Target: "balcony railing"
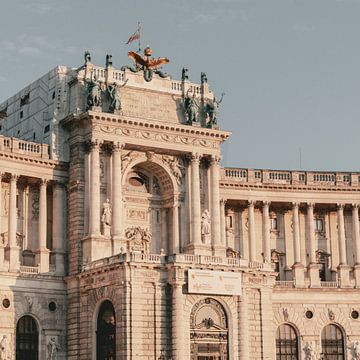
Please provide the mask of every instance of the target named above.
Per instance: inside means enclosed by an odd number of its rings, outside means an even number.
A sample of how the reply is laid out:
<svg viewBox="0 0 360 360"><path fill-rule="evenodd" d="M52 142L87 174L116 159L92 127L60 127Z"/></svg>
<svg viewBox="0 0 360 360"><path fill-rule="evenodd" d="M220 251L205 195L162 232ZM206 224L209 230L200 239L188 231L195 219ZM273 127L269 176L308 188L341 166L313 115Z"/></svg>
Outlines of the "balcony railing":
<svg viewBox="0 0 360 360"><path fill-rule="evenodd" d="M42 144L26 141L11 137L7 137L0 135L0 151L5 152L24 155L38 158L49 159L49 145L45 144Z"/></svg>

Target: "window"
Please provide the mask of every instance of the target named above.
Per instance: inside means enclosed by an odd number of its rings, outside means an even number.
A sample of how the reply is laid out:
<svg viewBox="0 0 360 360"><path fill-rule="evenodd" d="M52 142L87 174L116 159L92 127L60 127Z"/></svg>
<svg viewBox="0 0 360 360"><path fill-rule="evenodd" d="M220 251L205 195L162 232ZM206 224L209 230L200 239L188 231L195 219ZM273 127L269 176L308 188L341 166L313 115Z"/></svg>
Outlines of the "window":
<svg viewBox="0 0 360 360"><path fill-rule="evenodd" d="M20 99L20 106L25 106L23 105L29 104L30 100L30 95L29 93L25 95Z"/></svg>
<svg viewBox="0 0 360 360"><path fill-rule="evenodd" d="M322 359L327 360L345 360L344 349L344 344L343 335L339 327L333 324L328 324L323 330L321 336L322 354Z"/></svg>
<svg viewBox="0 0 360 360"><path fill-rule="evenodd" d="M39 360L38 347L38 340L39 336L36 321L30 316L24 316L18 320L16 330L16 360Z"/></svg>
<svg viewBox="0 0 360 360"><path fill-rule="evenodd" d="M298 353L298 339L295 331L293 327L287 324L283 324L278 327L276 334L276 360L299 360Z"/></svg>
<svg viewBox="0 0 360 360"><path fill-rule="evenodd" d="M50 125L46 125L44 129L44 133L46 133L50 131Z"/></svg>
<svg viewBox="0 0 360 360"><path fill-rule="evenodd" d="M110 301L106 300L103 303L100 308L97 320L97 360L116 360L116 321L114 307Z"/></svg>
<svg viewBox="0 0 360 360"><path fill-rule="evenodd" d="M20 114L20 119L24 118L23 117L23 111L21 109Z"/></svg>

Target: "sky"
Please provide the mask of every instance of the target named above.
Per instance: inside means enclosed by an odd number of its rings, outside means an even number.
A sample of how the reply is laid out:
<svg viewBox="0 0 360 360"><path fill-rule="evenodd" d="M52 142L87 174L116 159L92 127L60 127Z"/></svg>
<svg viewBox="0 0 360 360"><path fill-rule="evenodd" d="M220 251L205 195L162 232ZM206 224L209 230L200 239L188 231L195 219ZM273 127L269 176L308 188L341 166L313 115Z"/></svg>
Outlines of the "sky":
<svg viewBox="0 0 360 360"><path fill-rule="evenodd" d="M112 54L115 68L132 62L127 57L127 51L136 50L136 43L125 45L128 38L136 29L139 20L142 27L142 44L152 46L154 57L166 55L171 61L164 69L176 79L180 79L182 66L189 68L189 81L200 82L200 72L206 72L210 89L219 97L222 92L226 93L220 108L219 124L221 129L231 131L231 137L223 146L223 166L249 168L360 171L359 147L360 127L360 0L96 0L0 0L0 103L57 65L76 67L82 65L84 50L90 50L94 64L104 65L106 53Z"/></svg>

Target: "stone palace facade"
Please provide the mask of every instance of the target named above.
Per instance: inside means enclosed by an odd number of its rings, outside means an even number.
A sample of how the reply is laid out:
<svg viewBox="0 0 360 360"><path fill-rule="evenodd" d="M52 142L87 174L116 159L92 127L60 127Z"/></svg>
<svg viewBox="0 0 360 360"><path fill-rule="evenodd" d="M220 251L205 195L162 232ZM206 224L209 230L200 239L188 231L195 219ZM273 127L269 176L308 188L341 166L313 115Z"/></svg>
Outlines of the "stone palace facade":
<svg viewBox="0 0 360 360"><path fill-rule="evenodd" d="M210 91L205 74L201 74L201 83L191 83L185 68L180 81L174 80L155 66L149 48L136 62L135 67L113 68L111 55L107 55L105 67L94 65L86 52L84 65L76 69L59 66L0 105L0 360L108 360L112 359L271 360L360 359L360 233L359 229L360 173L262 170L220 167L221 145L231 134L218 128L218 112L221 101Z"/></svg>

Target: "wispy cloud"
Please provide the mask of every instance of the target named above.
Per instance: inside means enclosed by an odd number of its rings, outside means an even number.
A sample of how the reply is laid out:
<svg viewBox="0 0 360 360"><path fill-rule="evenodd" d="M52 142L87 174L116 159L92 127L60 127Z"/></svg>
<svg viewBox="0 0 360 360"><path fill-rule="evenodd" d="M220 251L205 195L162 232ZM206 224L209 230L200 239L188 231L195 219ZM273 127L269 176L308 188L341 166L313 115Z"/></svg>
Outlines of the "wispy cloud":
<svg viewBox="0 0 360 360"><path fill-rule="evenodd" d="M32 0L31 2L25 3L21 5L27 10L36 13L40 15L44 15L48 13L57 13L66 11L69 7L68 4L65 4L64 1L54 0Z"/></svg>
<svg viewBox="0 0 360 360"><path fill-rule="evenodd" d="M313 31L314 29L314 28L306 24L294 24L292 28L295 33L300 34L308 33Z"/></svg>

